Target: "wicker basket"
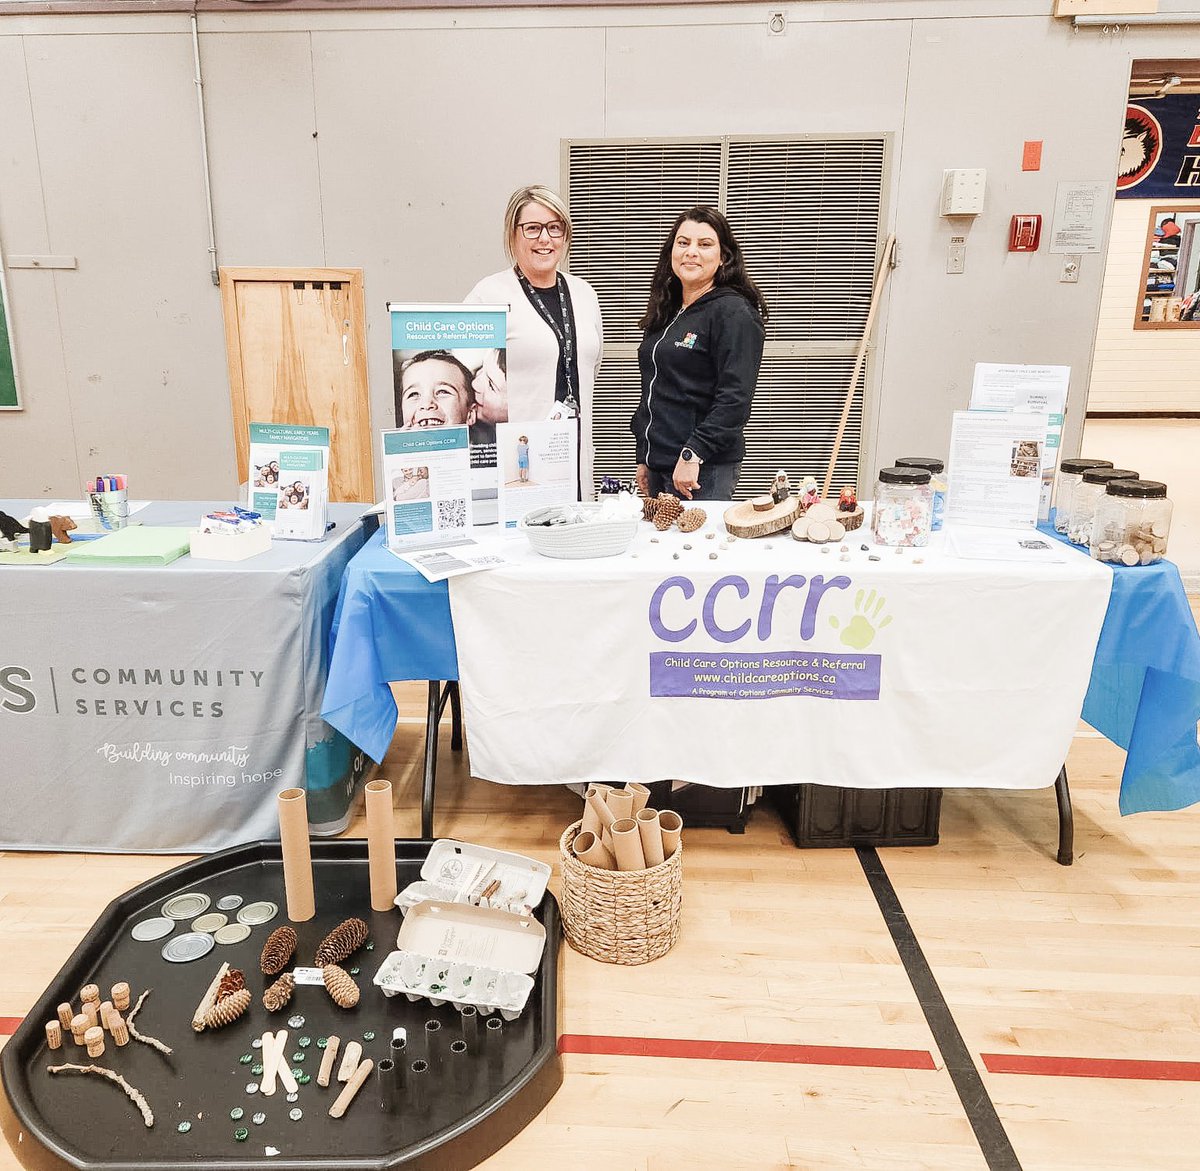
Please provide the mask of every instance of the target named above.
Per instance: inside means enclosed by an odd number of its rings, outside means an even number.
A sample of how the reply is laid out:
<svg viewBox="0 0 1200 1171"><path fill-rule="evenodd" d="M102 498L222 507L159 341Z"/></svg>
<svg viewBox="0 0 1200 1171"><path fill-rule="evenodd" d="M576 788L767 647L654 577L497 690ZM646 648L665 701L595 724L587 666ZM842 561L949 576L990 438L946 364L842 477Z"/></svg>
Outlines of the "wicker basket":
<svg viewBox="0 0 1200 1171"><path fill-rule="evenodd" d="M640 521L639 516L613 518L608 520L548 526L527 524L529 514L520 521L519 527L526 535L535 551L547 557L567 559L595 558L620 555L626 551L636 535ZM594 503L575 506L591 511L597 511L600 506Z"/></svg>
<svg viewBox="0 0 1200 1171"><path fill-rule="evenodd" d="M565 936L575 951L604 962L631 965L644 964L665 955L679 938L682 895L682 843L663 864L638 872L614 872L588 865L575 858L570 848L583 823L577 821L565 831L559 843L563 876L560 904Z"/></svg>

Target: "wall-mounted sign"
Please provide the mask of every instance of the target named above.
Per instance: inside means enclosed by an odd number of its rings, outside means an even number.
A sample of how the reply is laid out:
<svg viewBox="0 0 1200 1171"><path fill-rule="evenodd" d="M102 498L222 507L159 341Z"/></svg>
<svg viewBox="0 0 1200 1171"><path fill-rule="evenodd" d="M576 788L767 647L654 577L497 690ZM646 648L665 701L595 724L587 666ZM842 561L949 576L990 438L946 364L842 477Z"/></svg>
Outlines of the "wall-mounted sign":
<svg viewBox="0 0 1200 1171"><path fill-rule="evenodd" d="M1167 94L1161 98L1140 100L1127 106L1117 181L1116 198L1160 199L1165 198L1190 198L1200 193L1200 102L1195 94Z"/></svg>

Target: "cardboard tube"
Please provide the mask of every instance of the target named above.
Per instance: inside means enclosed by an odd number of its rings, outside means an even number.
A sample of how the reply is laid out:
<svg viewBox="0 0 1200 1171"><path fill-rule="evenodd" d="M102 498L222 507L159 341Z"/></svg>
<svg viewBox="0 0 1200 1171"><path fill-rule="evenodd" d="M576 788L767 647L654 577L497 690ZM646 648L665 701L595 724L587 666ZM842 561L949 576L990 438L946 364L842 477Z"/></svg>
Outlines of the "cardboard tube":
<svg viewBox="0 0 1200 1171"><path fill-rule="evenodd" d="M628 782L625 789L633 794L633 802L630 816L636 817L639 812L646 807L651 793L645 785L635 782Z"/></svg>
<svg viewBox="0 0 1200 1171"><path fill-rule="evenodd" d="M397 878L392 786L389 780L377 779L365 785L365 807L367 827L369 873L372 909L376 911L392 910L397 893Z"/></svg>
<svg viewBox="0 0 1200 1171"><path fill-rule="evenodd" d="M623 818L614 823L611 830L618 870L625 872L639 871L646 869L646 863L642 848L640 835L636 822L631 818Z"/></svg>
<svg viewBox="0 0 1200 1171"><path fill-rule="evenodd" d="M366 1059L361 1062L341 1093L329 1110L328 1115L332 1118L342 1118L357 1093L370 1074L373 1068L373 1063L371 1059Z"/></svg>
<svg viewBox="0 0 1200 1171"><path fill-rule="evenodd" d="M328 1039L317 1078L318 1085L326 1088L329 1084L340 1044L340 1037L331 1034Z"/></svg>
<svg viewBox="0 0 1200 1171"><path fill-rule="evenodd" d="M665 859L672 857L679 845L683 823L679 814L669 810L659 812L659 823L662 834L663 850Z"/></svg>
<svg viewBox="0 0 1200 1171"><path fill-rule="evenodd" d="M315 915L313 879L305 790L291 787L279 793L277 799L288 919L294 922L305 922Z"/></svg>
<svg viewBox="0 0 1200 1171"><path fill-rule="evenodd" d="M578 833L572 843L572 851L578 860L588 865L607 870L616 870L617 866L614 857L600 842L596 835L589 831Z"/></svg>
<svg viewBox="0 0 1200 1171"><path fill-rule="evenodd" d="M644 807L635 817L639 832L647 868L659 865L665 861L662 835L658 811Z"/></svg>
<svg viewBox="0 0 1200 1171"><path fill-rule="evenodd" d="M596 787L592 787L588 790L586 798L587 806L599 823L601 832L609 827L616 818L613 812L606 803L606 794ZM590 830L595 834L597 830Z"/></svg>
<svg viewBox="0 0 1200 1171"><path fill-rule="evenodd" d="M587 802L586 795L595 791L604 802L612 786L600 784L587 787L585 795L585 802L581 830L599 834L601 824L595 812Z"/></svg>
<svg viewBox="0 0 1200 1171"><path fill-rule="evenodd" d="M627 788L611 790L607 795L606 800L608 807L613 813L614 819L618 820L632 817L632 808L634 795L632 791Z"/></svg>

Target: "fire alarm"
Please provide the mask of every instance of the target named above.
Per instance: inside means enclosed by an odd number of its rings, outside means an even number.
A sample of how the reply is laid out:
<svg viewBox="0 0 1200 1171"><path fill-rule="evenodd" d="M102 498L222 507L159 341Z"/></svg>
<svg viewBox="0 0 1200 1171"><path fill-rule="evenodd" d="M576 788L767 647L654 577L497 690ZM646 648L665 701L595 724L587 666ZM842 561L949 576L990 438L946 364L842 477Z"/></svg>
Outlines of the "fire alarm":
<svg viewBox="0 0 1200 1171"><path fill-rule="evenodd" d="M1042 217L1039 213L1032 215L1013 215L1010 224L1010 234L1008 251L1013 252L1034 252L1038 250L1042 223Z"/></svg>

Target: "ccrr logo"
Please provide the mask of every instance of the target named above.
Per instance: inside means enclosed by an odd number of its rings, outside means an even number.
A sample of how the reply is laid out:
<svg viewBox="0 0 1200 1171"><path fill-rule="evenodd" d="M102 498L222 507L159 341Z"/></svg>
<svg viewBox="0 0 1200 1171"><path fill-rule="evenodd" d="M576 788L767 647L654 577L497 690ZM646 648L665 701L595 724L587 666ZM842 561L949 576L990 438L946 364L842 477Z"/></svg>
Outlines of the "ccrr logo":
<svg viewBox="0 0 1200 1171"><path fill-rule="evenodd" d="M33 674L25 668L17 666L0 666L0 708L18 714L26 714L33 711L37 704L36 694L23 684L32 683Z"/></svg>

